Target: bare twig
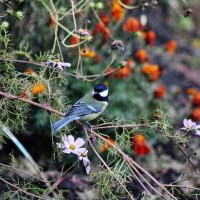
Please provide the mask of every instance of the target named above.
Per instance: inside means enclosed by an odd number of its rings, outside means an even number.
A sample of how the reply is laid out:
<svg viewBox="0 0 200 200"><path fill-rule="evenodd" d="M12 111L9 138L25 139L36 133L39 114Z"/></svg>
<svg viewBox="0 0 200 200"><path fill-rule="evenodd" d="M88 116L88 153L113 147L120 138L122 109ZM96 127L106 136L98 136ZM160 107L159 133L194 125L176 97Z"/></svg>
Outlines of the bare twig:
<svg viewBox="0 0 200 200"><path fill-rule="evenodd" d="M52 113L54 113L61 116L64 116L64 114L52 108L51 107L44 104L37 103L31 100L26 98L22 98L18 96L17 96L7 93L0 91L0 96L3 96L7 98L8 99L12 100L16 99L24 102L29 104L43 109L48 111Z"/></svg>

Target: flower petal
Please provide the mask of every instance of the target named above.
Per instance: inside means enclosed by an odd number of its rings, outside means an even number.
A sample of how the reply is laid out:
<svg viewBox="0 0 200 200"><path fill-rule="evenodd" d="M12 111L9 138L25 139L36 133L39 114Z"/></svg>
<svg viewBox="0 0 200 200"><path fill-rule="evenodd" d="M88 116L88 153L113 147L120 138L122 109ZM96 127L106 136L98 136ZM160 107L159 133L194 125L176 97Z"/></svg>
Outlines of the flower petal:
<svg viewBox="0 0 200 200"><path fill-rule="evenodd" d="M79 148L77 149L78 153L82 154L80 153L86 153L87 155L88 152L86 148Z"/></svg>
<svg viewBox="0 0 200 200"><path fill-rule="evenodd" d="M195 132L195 136L196 135L200 136L200 131L199 130Z"/></svg>
<svg viewBox="0 0 200 200"><path fill-rule="evenodd" d="M73 152L71 150L66 148L67 149L63 150L63 152L69 154Z"/></svg>
<svg viewBox="0 0 200 200"><path fill-rule="evenodd" d="M67 138L69 144L74 144L74 139L73 135L68 135Z"/></svg>
<svg viewBox="0 0 200 200"><path fill-rule="evenodd" d="M194 128L196 129L200 129L200 125L198 125Z"/></svg>
<svg viewBox="0 0 200 200"><path fill-rule="evenodd" d="M62 136L62 143L64 144L64 148L69 148L69 145L71 144L69 144L67 135L63 135L65 136Z"/></svg>
<svg viewBox="0 0 200 200"><path fill-rule="evenodd" d="M78 148L84 145L85 141L84 142L83 138L79 138L75 141L75 145L77 149Z"/></svg>
<svg viewBox="0 0 200 200"><path fill-rule="evenodd" d="M186 119L183 120L183 124L187 129L188 126L188 122L187 124L188 120Z"/></svg>
<svg viewBox="0 0 200 200"><path fill-rule="evenodd" d="M64 144L58 143L55 144L59 147L57 148L65 148Z"/></svg>
<svg viewBox="0 0 200 200"><path fill-rule="evenodd" d="M84 158L83 159L83 163L86 169L86 173L89 174L90 172L91 167L90 166L90 162L88 158L86 157Z"/></svg>

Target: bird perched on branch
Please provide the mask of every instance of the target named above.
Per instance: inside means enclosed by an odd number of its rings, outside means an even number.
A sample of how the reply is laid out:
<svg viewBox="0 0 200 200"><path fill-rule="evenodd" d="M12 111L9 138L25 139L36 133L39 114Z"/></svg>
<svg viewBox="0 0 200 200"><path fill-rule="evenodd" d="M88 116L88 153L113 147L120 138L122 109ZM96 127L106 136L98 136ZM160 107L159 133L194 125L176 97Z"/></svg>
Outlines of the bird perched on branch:
<svg viewBox="0 0 200 200"><path fill-rule="evenodd" d="M62 128L71 122L76 120L85 121L87 122L92 120L99 116L106 108L108 104L108 95L109 97L108 88L103 84L98 84L93 88L95 89L91 92L87 94L75 103L69 110L66 114L65 117L52 125L53 132L57 132Z"/></svg>

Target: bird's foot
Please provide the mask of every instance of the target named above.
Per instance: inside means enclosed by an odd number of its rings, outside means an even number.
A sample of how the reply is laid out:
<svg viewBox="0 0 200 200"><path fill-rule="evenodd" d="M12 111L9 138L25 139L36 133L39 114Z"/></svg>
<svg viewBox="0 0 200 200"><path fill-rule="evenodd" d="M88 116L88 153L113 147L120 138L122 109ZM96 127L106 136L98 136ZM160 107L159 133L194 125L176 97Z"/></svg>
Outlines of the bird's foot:
<svg viewBox="0 0 200 200"><path fill-rule="evenodd" d="M88 122L86 122L88 126L88 129L89 127L91 134L93 130L93 128L96 127Z"/></svg>

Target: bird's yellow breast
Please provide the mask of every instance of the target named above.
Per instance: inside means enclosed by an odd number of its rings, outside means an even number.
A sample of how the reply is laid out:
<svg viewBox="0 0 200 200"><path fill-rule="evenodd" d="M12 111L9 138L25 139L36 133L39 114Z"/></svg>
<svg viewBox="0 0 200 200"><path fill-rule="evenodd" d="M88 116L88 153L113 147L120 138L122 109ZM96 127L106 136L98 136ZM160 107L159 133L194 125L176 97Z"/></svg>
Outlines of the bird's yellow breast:
<svg viewBox="0 0 200 200"><path fill-rule="evenodd" d="M102 111L101 112L93 113L83 116L80 120L83 121L90 121L98 117L106 108L108 104L108 102L101 102L102 106Z"/></svg>

